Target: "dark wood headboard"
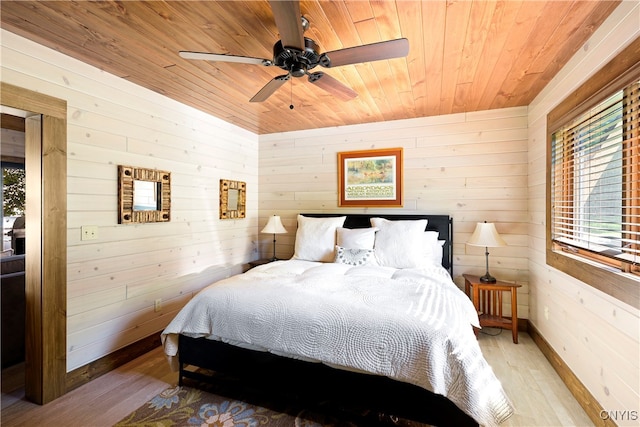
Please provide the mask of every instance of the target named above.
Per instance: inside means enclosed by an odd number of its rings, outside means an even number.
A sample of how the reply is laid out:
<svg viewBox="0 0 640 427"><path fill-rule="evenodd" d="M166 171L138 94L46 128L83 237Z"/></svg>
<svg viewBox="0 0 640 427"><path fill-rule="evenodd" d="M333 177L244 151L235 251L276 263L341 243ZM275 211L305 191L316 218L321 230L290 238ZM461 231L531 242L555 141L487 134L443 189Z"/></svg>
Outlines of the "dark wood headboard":
<svg viewBox="0 0 640 427"><path fill-rule="evenodd" d="M304 216L320 218L325 217L330 217L347 216L343 227L348 228L367 228L371 226L369 218L376 217L384 218L390 220L410 220L427 219L428 221L425 231L437 231L439 234L439 240L444 240L442 265L450 274L453 278L453 248L452 244L453 232L453 226L451 217L447 215L409 214L352 214L330 213L300 213Z"/></svg>

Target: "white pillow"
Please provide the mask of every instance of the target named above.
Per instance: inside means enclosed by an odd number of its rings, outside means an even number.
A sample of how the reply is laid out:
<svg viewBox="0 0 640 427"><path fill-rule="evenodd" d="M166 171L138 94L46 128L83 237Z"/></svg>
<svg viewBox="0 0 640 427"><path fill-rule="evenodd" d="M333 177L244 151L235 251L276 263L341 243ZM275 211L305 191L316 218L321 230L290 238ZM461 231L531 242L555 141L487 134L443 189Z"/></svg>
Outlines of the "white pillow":
<svg viewBox="0 0 640 427"><path fill-rule="evenodd" d="M382 218L371 218L371 225L380 229L376 234L374 248L377 261L382 266L397 268L413 268L423 266L427 262L424 247L424 232L427 224L427 220L406 220L392 221Z"/></svg>
<svg viewBox="0 0 640 427"><path fill-rule="evenodd" d="M336 263L356 266L375 265L375 257L373 249L354 249L346 248L336 245L336 254L334 262Z"/></svg>
<svg viewBox="0 0 640 427"><path fill-rule="evenodd" d="M299 214L297 218L298 224L293 259L324 262L333 262L335 257L334 253L336 242L336 230L344 224L346 216L321 218L306 217Z"/></svg>
<svg viewBox="0 0 640 427"><path fill-rule="evenodd" d="M438 243L439 233L436 231L426 231L423 233L424 243L425 245L429 245Z"/></svg>
<svg viewBox="0 0 640 427"><path fill-rule="evenodd" d="M435 264L436 265L441 265L443 257L443 246L446 241L444 240L439 240L439 233L436 231L425 231L423 235L423 245L426 262Z"/></svg>
<svg viewBox="0 0 640 427"><path fill-rule="evenodd" d="M378 227L351 229L341 227L337 229L337 245L344 248L355 249L374 249L375 233L378 229Z"/></svg>

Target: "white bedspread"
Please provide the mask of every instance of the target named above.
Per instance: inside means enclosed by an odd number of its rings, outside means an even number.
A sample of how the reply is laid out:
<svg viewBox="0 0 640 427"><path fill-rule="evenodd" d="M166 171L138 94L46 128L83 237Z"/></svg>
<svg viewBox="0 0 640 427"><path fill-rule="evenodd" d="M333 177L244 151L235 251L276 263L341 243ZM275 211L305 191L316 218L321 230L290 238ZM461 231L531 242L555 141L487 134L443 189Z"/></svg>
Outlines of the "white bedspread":
<svg viewBox="0 0 640 427"><path fill-rule="evenodd" d="M478 326L478 317L469 299L451 280L446 270L438 266L422 269L394 269L382 267L355 267L339 264L290 260L270 263L213 284L203 290L185 306L163 332L162 339L166 356L174 359L178 351L178 334L214 339L254 349L259 349L281 355L322 362L340 368L365 371L417 385L448 398L482 425L497 425L512 414L513 408L492 370L483 357L470 325Z"/></svg>

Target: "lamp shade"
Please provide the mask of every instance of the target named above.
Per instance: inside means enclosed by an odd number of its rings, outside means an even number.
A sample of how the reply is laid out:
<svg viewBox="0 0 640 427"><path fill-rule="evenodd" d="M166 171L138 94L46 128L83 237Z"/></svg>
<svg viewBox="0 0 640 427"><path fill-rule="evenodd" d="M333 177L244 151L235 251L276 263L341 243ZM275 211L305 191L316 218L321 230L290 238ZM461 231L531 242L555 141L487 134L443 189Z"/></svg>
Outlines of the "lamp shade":
<svg viewBox="0 0 640 427"><path fill-rule="evenodd" d="M485 223L477 223L475 230L467 242L468 245L490 247L500 247L508 245L498 233L493 223L483 222Z"/></svg>
<svg viewBox="0 0 640 427"><path fill-rule="evenodd" d="M269 219L265 227L261 231L261 233L276 234L282 234L287 233L287 231L282 224L280 216L276 215L272 215Z"/></svg>

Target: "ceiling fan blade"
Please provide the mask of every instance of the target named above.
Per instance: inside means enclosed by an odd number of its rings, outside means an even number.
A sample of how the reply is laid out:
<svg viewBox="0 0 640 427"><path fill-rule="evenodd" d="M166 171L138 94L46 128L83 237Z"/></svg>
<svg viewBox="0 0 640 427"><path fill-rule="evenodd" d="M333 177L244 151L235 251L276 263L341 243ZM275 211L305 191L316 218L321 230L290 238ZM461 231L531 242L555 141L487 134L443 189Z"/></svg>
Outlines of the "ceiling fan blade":
<svg viewBox="0 0 640 427"><path fill-rule="evenodd" d="M277 27L279 31L281 40L284 47L289 47L296 48L303 51L305 46L304 39L299 0L284 1L272 0L268 3L270 3Z"/></svg>
<svg viewBox="0 0 640 427"><path fill-rule="evenodd" d="M283 85L286 81L290 79L290 74L285 75L277 76L269 82L257 93L250 100L250 102L262 102L269 98L275 91Z"/></svg>
<svg viewBox="0 0 640 427"><path fill-rule="evenodd" d="M309 74L308 79L309 81L322 89L330 93L344 101L347 101L356 98L358 94L338 80L323 72L317 72Z"/></svg>
<svg viewBox="0 0 640 427"><path fill-rule="evenodd" d="M409 49L409 43L407 38L397 39L348 48L327 52L323 56L328 58L328 62L322 59L320 64L326 67L334 67L364 62L368 62L402 57L407 56Z"/></svg>
<svg viewBox="0 0 640 427"><path fill-rule="evenodd" d="M196 60L203 60L223 62L245 63L248 64L262 65L267 66L272 65L272 61L267 59L248 57L231 55L186 51L180 51L179 54L182 58Z"/></svg>

